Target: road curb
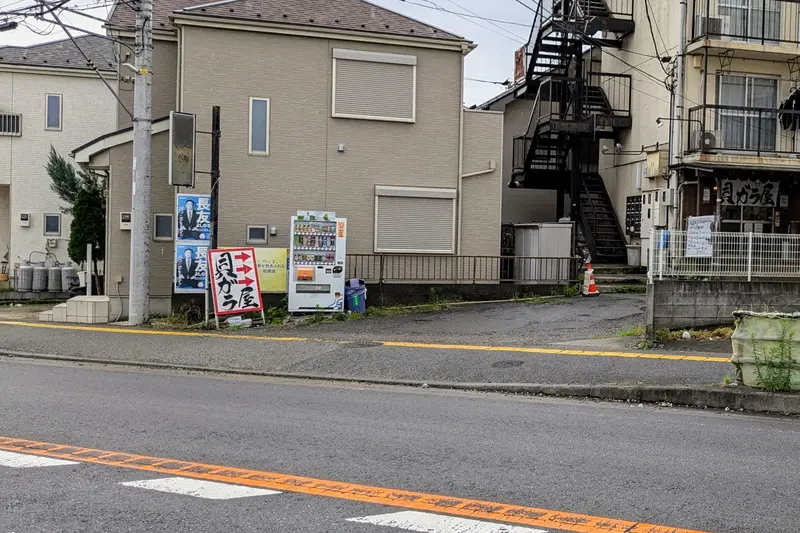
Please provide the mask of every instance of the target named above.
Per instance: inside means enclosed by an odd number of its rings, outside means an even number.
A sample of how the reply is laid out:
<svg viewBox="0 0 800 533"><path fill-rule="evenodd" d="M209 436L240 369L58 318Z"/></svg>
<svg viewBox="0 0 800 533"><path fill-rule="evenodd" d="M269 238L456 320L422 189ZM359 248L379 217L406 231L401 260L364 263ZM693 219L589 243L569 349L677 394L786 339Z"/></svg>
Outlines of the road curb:
<svg viewBox="0 0 800 533"><path fill-rule="evenodd" d="M800 415L800 394L774 393L742 387L712 387L684 385L626 385L490 383L427 381L286 372L278 372L210 367L202 366L78 357L0 350L0 356L11 358L55 361L148 369L154 369L227 375L251 376L322 381L474 391L511 394L582 398L643 403L666 403L682 406L738 410L763 413L776 413L788 415Z"/></svg>

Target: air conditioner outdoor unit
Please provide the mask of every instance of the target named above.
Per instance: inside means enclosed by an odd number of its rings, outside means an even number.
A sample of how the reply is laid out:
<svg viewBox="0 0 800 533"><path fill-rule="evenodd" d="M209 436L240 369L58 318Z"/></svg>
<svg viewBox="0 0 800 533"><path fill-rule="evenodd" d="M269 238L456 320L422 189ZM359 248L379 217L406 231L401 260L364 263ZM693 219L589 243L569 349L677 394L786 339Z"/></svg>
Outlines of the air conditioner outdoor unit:
<svg viewBox="0 0 800 533"><path fill-rule="evenodd" d="M703 131L698 129L692 131L690 135L690 141L692 148L702 151L706 151L719 149L723 149L724 147L722 131L718 130L709 130Z"/></svg>
<svg viewBox="0 0 800 533"><path fill-rule="evenodd" d="M697 37L704 35L719 35L724 33L723 22L723 17L706 17L708 16L697 15L695 19L695 29L694 36Z"/></svg>

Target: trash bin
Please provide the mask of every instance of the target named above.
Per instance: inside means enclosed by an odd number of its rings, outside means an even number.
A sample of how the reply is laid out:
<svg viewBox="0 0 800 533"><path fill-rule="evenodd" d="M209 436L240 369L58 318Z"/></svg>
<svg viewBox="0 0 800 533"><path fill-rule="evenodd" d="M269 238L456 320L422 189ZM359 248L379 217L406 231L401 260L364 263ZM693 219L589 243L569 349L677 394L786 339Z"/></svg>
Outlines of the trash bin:
<svg viewBox="0 0 800 533"><path fill-rule="evenodd" d="M366 299L367 291L364 280L359 279L350 279L345 287L346 306L348 310L354 313L364 314L366 310Z"/></svg>

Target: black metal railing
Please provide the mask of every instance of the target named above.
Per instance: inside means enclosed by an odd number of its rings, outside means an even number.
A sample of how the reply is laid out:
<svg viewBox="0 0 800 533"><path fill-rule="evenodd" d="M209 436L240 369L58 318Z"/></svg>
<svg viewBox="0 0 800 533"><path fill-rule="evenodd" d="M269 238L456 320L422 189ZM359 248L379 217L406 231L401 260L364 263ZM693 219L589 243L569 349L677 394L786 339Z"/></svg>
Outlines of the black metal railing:
<svg viewBox="0 0 800 533"><path fill-rule="evenodd" d="M690 108L688 118L688 142L686 146L686 152L734 152L753 153L759 156L766 155L788 155L797 153L796 131L800 130L800 111L790 110L779 110L768 108L721 105L708 105Z"/></svg>
<svg viewBox="0 0 800 533"><path fill-rule="evenodd" d="M692 0L691 36L692 40L703 40L714 39L770 44L791 43L797 45L800 41L798 33L798 7L796 2L777 0L750 0L745 2L730 0Z"/></svg>
<svg viewBox="0 0 800 533"><path fill-rule="evenodd" d="M396 255L348 254L346 266L347 279L355 278L362 279L369 283L440 283L444 284L516 282L522 284L561 284L568 283L576 279L582 263L581 258L569 257L521 257L495 256L462 256Z"/></svg>
<svg viewBox="0 0 800 533"><path fill-rule="evenodd" d="M565 0L554 0L552 10L553 15L562 18L570 15L574 18L581 16L586 19L590 18L611 16L615 18L632 19L634 14L634 6L637 0L567 0L565 5ZM545 10L546 17L550 14ZM575 9L579 10L576 15Z"/></svg>
<svg viewBox="0 0 800 533"><path fill-rule="evenodd" d="M600 72L588 72L586 79L586 83L588 87L599 87L604 93L605 98L610 107L612 114L619 116L630 116L632 91L632 76L625 74L608 73Z"/></svg>

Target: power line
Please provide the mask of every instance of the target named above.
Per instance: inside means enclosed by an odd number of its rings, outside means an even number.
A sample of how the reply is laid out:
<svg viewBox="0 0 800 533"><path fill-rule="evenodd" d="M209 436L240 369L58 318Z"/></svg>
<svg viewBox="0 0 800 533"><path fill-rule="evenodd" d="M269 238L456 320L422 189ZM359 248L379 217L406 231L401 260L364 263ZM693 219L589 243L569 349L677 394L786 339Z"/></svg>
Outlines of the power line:
<svg viewBox="0 0 800 533"><path fill-rule="evenodd" d="M473 18L489 22L494 22L499 24L503 24L522 27L526 28L530 28L530 24L527 24L519 22L503 20L466 13L458 12L447 9L440 6L438 8L431 5L424 4L410 0L398 0L398 1L424 8L469 18Z"/></svg>
<svg viewBox="0 0 800 533"><path fill-rule="evenodd" d="M524 42L525 38L521 37L510 31L500 26L496 23L492 21L486 21L491 25L510 35L511 35L515 38L520 39ZM474 16L479 17L479 15L473 11L470 10L461 5L454 0L446 0L446 1L463 10L469 13Z"/></svg>
<svg viewBox="0 0 800 533"><path fill-rule="evenodd" d="M656 29L662 44L665 50L667 49L667 45L664 39L657 21L655 21L655 27ZM650 10L653 10L651 3L650 5L650 0L645 0L646 3Z"/></svg>
<svg viewBox="0 0 800 533"><path fill-rule="evenodd" d="M481 28L518 44L524 44L524 39L514 34L513 38L505 34L499 32L491 28L481 24L472 19L467 16L459 15L461 14L451 13L456 16ZM423 0L432 5L434 9L441 10L439 5L430 0ZM405 0L399 0L402 1L407 1Z"/></svg>
<svg viewBox="0 0 800 533"><path fill-rule="evenodd" d="M507 80L501 82L468 77L463 78L468 81L483 83L500 85L507 86L507 87L512 85L511 81L507 79Z"/></svg>

